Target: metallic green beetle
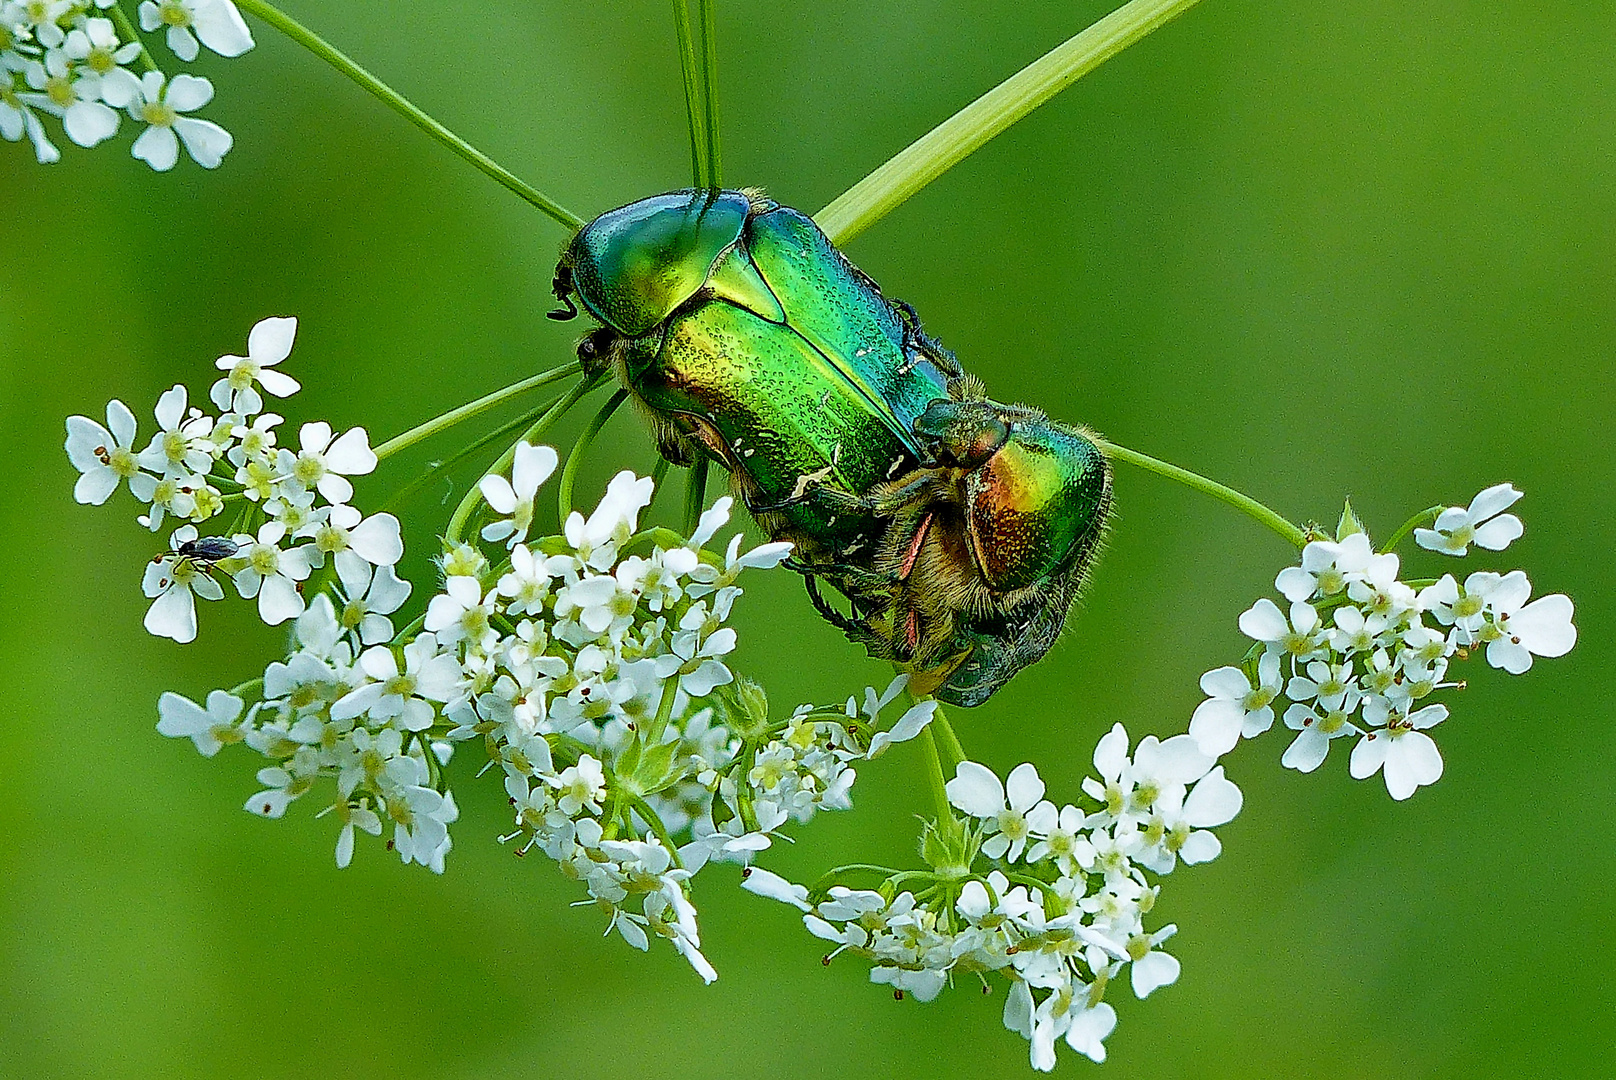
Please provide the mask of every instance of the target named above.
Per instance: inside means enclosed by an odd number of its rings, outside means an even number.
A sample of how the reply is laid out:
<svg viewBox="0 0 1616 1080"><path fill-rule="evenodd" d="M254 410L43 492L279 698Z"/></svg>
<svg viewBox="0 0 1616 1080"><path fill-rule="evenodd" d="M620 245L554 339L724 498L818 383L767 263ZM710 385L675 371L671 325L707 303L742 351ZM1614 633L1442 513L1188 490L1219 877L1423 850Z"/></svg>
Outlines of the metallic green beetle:
<svg viewBox="0 0 1616 1080"><path fill-rule="evenodd" d="M816 609L875 654L911 670L915 689L957 704L977 705L1053 645L1097 547L1110 503L1110 466L1082 430L1049 420L1038 410L995 403L923 329L912 308L884 296L805 216L751 191L686 191L648 198L602 215L582 228L563 253L554 281L563 319L576 314L575 296L603 325L580 343L580 355L594 371L609 366L634 398L665 458L686 466L705 454L728 469L737 494L771 537L795 543L794 567L805 574ZM818 592L820 578L845 595L852 613L840 613Z"/></svg>

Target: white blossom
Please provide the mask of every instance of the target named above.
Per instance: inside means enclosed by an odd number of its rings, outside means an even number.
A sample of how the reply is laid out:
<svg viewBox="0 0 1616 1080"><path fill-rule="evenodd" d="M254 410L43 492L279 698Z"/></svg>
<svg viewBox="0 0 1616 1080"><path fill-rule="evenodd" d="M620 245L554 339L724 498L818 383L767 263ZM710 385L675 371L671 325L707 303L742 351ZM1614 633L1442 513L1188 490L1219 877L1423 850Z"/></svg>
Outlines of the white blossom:
<svg viewBox="0 0 1616 1080"><path fill-rule="evenodd" d="M1395 800L1408 799L1418 787L1434 783L1443 773L1443 761L1435 743L1424 731L1448 718L1448 710L1442 704L1427 706L1404 718L1362 735L1355 746L1350 761L1350 771L1353 778L1364 779L1382 770L1388 792Z"/></svg>
<svg viewBox="0 0 1616 1080"><path fill-rule="evenodd" d="M195 595L210 600L223 599L223 590L210 573L211 568L207 563L179 554L184 545L197 539L197 529L188 525L176 530L170 537L170 553L159 556L146 565L142 586L145 595L154 600L144 619L145 629L157 636L168 637L180 643L189 643L195 639L197 632Z"/></svg>
<svg viewBox="0 0 1616 1080"><path fill-rule="evenodd" d="M232 575L238 592L243 599L257 598L260 616L268 625L276 625L303 614L305 603L298 585L309 576L312 566L311 545L283 549L279 546L288 534L285 525L275 520L263 524L255 535L239 534L233 538L240 548L237 558L243 565Z"/></svg>
<svg viewBox="0 0 1616 1080"><path fill-rule="evenodd" d="M359 426L334 437L331 426L321 420L302 425L299 434L300 451L296 454L284 447L278 453L278 468L298 490L317 489L320 495L333 504L347 503L353 496L353 487L347 477L368 474L375 469L378 460L370 447L365 429Z"/></svg>
<svg viewBox="0 0 1616 1080"><path fill-rule="evenodd" d="M487 541L504 541L507 547L513 548L527 536L533 520L535 495L540 485L553 473L558 461L557 451L548 446L536 446L523 442L515 447L511 481L496 473L483 477L479 485L483 496L491 508L505 517L484 527L480 535Z"/></svg>
<svg viewBox="0 0 1616 1080"><path fill-rule="evenodd" d="M1468 507L1448 507L1439 514L1432 528L1416 528L1414 534L1417 544L1426 549L1456 556L1465 556L1471 543L1491 551L1502 551L1523 534L1524 526L1517 516L1503 512L1523 496L1512 484L1502 483L1488 488L1477 494Z"/></svg>
<svg viewBox="0 0 1616 1080"><path fill-rule="evenodd" d="M141 29L149 33L166 28L166 43L176 56L188 63L196 59L199 52L198 41L223 57L238 57L255 46L249 29L231 0L143 0L138 9Z"/></svg>
<svg viewBox="0 0 1616 1080"><path fill-rule="evenodd" d="M289 356L295 340L298 319L292 317L271 317L259 321L250 331L247 356L226 355L217 360L215 366L227 374L212 385L210 399L221 409L233 410L244 415L256 414L263 408L263 402L257 387L274 396L284 398L296 393L301 387L297 380L274 368ZM272 440L264 445L265 452L274 445Z"/></svg>
<svg viewBox="0 0 1616 1080"><path fill-rule="evenodd" d="M180 143L198 164L205 168L217 168L234 143L229 133L213 122L185 115L205 106L213 98L213 86L207 79L181 74L166 83L160 72L147 72L141 79L139 94L129 102L128 111L132 118L149 126L132 145L133 156L147 162L157 172L169 171L177 162Z"/></svg>
<svg viewBox="0 0 1616 1080"><path fill-rule="evenodd" d="M121 482L126 482L137 499L147 502L155 489L157 480L141 471L139 457L133 446L137 433L137 419L121 401L114 399L106 406L107 428L88 418L75 415L67 418L66 451L70 461L81 474L73 493L77 502L100 506L111 496Z"/></svg>

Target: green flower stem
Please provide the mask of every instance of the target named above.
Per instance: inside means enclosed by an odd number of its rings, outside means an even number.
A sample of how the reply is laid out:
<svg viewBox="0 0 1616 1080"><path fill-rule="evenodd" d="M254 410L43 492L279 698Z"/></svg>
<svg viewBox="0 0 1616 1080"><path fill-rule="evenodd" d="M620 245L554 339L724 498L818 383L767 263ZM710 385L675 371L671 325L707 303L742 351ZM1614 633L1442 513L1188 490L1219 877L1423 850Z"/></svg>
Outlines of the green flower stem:
<svg viewBox="0 0 1616 1080"><path fill-rule="evenodd" d="M1303 530L1260 502L1240 492L1198 474L1150 456L1118 445L1099 437L1093 439L1102 452L1112 459L1123 461L1176 481L1228 503L1272 530L1300 549L1308 541Z"/></svg>
<svg viewBox="0 0 1616 1080"><path fill-rule="evenodd" d="M954 730L945 715L942 703L938 702L932 718L930 726L937 729L941 737L942 746L951 760L950 763L956 766L963 761L969 760Z"/></svg>
<svg viewBox="0 0 1616 1080"><path fill-rule="evenodd" d="M546 411L554 405L556 398L516 417L504 424L491 430L447 457L433 463L419 475L386 499L378 509L389 510L402 504L434 478L490 444L518 431L527 429Z"/></svg>
<svg viewBox="0 0 1616 1080"><path fill-rule="evenodd" d="M250 691L255 693L261 690L264 681L262 675L248 680L232 688L228 692L233 696L240 697L244 694Z"/></svg>
<svg viewBox="0 0 1616 1080"><path fill-rule="evenodd" d="M602 382L606 376L602 375L582 379L553 405L485 471L484 476L500 473L509 468L514 458L516 445L536 439L551 427L578 401ZM469 519L482 500L480 484L473 484L454 511L444 535L445 541L451 545L460 542Z"/></svg>
<svg viewBox="0 0 1616 1080"><path fill-rule="evenodd" d="M952 820L953 813L946 791L946 784L936 741L929 725L921 732L921 741L930 783L939 821Z"/></svg>
<svg viewBox="0 0 1616 1080"><path fill-rule="evenodd" d="M643 797L629 793L627 797L631 808L640 814L654 834L668 850L674 867L682 870L683 866L677 847L659 816Z"/></svg>
<svg viewBox="0 0 1616 1080"><path fill-rule="evenodd" d="M1441 504L1421 511L1410 517L1392 536L1380 550L1381 554L1389 553L1416 528L1432 524L1445 508Z"/></svg>
<svg viewBox="0 0 1616 1080"><path fill-rule="evenodd" d="M137 42L140 46L139 58L144 71L156 73L159 69L146 46L134 23L123 9L120 2L111 7L111 16L122 40Z"/></svg>
<svg viewBox="0 0 1616 1080"><path fill-rule="evenodd" d="M576 441L567 458L558 486L559 521L564 523L572 509L574 491L578 470L585 454L607 421L628 396L627 388L619 388L600 409Z"/></svg>
<svg viewBox="0 0 1616 1080"><path fill-rule="evenodd" d="M704 507L708 462L707 458L700 456L691 468L687 480L686 498L684 520L684 535L688 537L694 534Z"/></svg>
<svg viewBox="0 0 1616 1080"><path fill-rule="evenodd" d="M1192 7L1199 0L1131 0L995 87L916 141L813 216L816 222L834 243L842 246L977 149L1100 64Z"/></svg>
<svg viewBox="0 0 1616 1080"><path fill-rule="evenodd" d="M425 615L424 611L395 634L389 643L391 645L397 645L406 644L424 629Z"/></svg>
<svg viewBox="0 0 1616 1080"><path fill-rule="evenodd" d="M657 711L646 731L642 733L644 745L648 750L660 745L668 724L671 720L680 680L675 676L665 681L662 694L660 698Z"/></svg>
<svg viewBox="0 0 1616 1080"><path fill-rule="evenodd" d="M520 179L435 120L316 34L265 0L235 0L238 8L259 18L303 46L347 76L422 130L499 183L560 224L574 229L584 224L583 220Z"/></svg>
<svg viewBox="0 0 1616 1080"><path fill-rule="evenodd" d="M662 491L667 474L670 468L670 462L659 454L654 462L650 473L653 483L651 502L647 506L647 513L654 507Z"/></svg>
<svg viewBox="0 0 1616 1080"><path fill-rule="evenodd" d="M715 0L698 0L702 26L703 55L702 72L703 81L704 123L708 169L708 187L720 188L722 184L716 81L716 59Z"/></svg>
<svg viewBox="0 0 1616 1080"><path fill-rule="evenodd" d="M581 362L575 360L514 383L430 419L377 446L374 450L377 460L383 460L465 420L473 418L529 390L541 387L579 373L581 369Z"/></svg>
<svg viewBox="0 0 1616 1080"><path fill-rule="evenodd" d="M696 53L693 41L687 0L672 0L686 107L692 159L693 185L698 188L712 187L707 156L708 140L704 128L704 115L700 104Z"/></svg>

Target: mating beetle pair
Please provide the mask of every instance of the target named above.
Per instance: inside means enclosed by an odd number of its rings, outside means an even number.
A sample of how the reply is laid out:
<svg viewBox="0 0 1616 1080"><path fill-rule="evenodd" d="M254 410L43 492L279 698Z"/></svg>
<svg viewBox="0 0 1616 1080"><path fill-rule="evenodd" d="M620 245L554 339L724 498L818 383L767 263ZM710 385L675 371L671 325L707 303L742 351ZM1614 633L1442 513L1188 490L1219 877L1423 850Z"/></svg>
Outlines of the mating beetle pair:
<svg viewBox="0 0 1616 1080"><path fill-rule="evenodd" d="M611 370L628 390L669 462L690 466L703 454L727 468L736 492L769 536L795 543L794 561L819 612L870 651L913 672L914 688L955 704L977 705L1054 644L1100 540L1110 503L1110 465L1086 433L1027 407L994 403L949 352L927 335L910 306L888 298L838 251L810 219L753 191L686 190L646 199L603 214L582 228L562 255L554 280L564 319L577 313L574 296L602 323L578 348L588 370ZM816 586L821 578L847 598L850 614L832 607Z"/></svg>

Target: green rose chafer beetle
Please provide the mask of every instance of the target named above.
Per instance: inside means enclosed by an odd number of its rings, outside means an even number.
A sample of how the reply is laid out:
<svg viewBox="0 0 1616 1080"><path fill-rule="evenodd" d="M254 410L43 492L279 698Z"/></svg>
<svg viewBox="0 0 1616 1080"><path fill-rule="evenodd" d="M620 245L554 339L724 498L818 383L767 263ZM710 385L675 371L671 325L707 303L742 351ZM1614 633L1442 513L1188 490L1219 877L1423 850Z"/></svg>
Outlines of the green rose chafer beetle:
<svg viewBox="0 0 1616 1080"><path fill-rule="evenodd" d="M842 255L807 217L754 191L685 190L642 200L601 215L578 231L560 258L554 288L568 319L582 306L603 324L578 346L588 370L610 369L628 390L668 461L686 466L705 455L728 469L736 493L771 537L795 543L793 566L804 574L817 610L872 652L912 672L914 689L956 704L977 705L1053 645L1097 549L1110 503L1110 465L1082 429L1050 420L1035 408L996 403L922 327L912 308L889 298ZM833 608L816 586L822 578L847 598L850 614Z"/></svg>

